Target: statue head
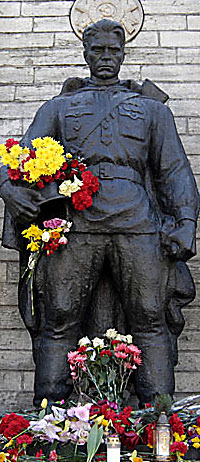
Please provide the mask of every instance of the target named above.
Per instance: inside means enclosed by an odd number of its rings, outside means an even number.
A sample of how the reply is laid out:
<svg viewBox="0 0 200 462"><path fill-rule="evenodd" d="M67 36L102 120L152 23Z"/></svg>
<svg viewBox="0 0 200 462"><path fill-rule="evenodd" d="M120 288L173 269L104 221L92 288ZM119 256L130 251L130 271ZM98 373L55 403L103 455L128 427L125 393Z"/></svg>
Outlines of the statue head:
<svg viewBox="0 0 200 462"><path fill-rule="evenodd" d="M95 77L99 79L110 79L117 76L124 58L125 34L123 27L117 22L104 19L85 28L83 35L84 55L86 61L90 67L91 77Z"/></svg>

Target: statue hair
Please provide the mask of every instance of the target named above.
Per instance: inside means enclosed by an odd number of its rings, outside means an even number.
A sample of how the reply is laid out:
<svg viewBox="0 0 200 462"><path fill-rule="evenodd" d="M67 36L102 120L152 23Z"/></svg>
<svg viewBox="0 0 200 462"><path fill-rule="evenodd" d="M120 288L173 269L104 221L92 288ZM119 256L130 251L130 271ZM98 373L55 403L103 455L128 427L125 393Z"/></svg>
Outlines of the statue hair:
<svg viewBox="0 0 200 462"><path fill-rule="evenodd" d="M103 31L106 32L111 32L116 33L119 39L121 46L124 47L125 43L125 34L124 29L121 24L115 21L110 20L106 19L103 19L99 21L88 26L84 29L83 36L83 45L86 51L86 49L87 49L91 39L94 36L98 33Z"/></svg>

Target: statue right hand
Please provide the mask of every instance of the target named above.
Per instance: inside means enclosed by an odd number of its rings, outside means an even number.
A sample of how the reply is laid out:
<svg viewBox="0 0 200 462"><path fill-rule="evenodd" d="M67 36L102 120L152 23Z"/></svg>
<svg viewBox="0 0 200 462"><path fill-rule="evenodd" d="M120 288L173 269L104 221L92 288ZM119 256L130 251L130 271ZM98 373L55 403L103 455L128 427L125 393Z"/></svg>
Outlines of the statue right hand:
<svg viewBox="0 0 200 462"><path fill-rule="evenodd" d="M13 218L19 223L23 224L24 223L30 222L35 220L40 212L40 208L39 204L43 198L40 192L29 188L18 186L12 185L10 181L3 182L1 189L1 196L5 202L6 205Z"/></svg>

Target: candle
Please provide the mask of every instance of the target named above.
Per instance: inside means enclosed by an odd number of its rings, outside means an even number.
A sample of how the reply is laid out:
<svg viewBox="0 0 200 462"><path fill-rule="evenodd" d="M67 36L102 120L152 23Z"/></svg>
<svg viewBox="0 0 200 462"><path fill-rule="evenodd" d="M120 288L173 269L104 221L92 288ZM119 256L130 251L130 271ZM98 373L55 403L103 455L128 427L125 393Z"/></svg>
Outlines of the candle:
<svg viewBox="0 0 200 462"><path fill-rule="evenodd" d="M114 435L107 439L107 462L120 462L120 442L118 436L114 436Z"/></svg>

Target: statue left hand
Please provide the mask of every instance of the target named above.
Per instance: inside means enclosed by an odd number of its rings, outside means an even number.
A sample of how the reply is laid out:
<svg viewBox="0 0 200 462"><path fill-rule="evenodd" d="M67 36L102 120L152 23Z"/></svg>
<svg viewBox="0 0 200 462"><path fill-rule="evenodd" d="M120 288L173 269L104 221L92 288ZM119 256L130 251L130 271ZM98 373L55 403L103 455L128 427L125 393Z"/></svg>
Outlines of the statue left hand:
<svg viewBox="0 0 200 462"><path fill-rule="evenodd" d="M161 231L161 241L162 245L168 256L177 260L187 261L190 258L195 255L195 246L196 228L196 224L194 221L187 219L182 219L177 225L174 229L167 234Z"/></svg>

